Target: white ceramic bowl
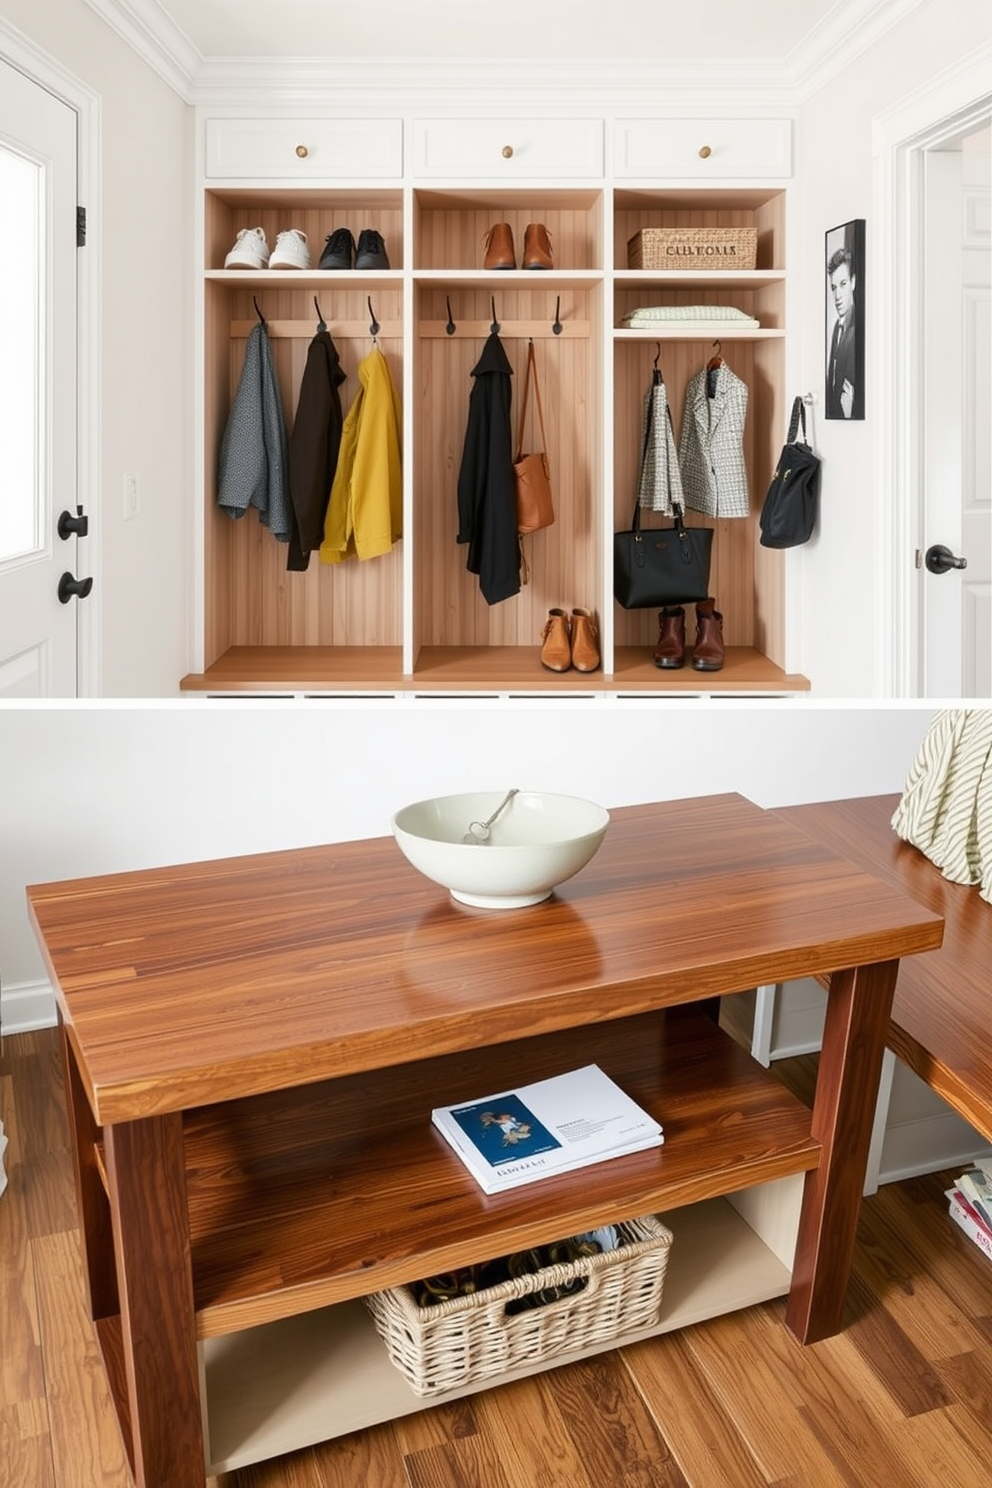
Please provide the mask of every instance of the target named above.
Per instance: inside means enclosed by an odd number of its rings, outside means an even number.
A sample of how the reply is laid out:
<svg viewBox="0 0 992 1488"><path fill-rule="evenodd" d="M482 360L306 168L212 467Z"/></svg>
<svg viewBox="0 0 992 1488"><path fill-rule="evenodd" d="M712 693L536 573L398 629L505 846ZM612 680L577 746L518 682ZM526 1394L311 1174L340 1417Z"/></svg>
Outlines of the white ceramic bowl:
<svg viewBox="0 0 992 1488"><path fill-rule="evenodd" d="M493 823L487 843L464 843L471 822L483 822L496 810L506 791L463 793L407 804L392 817L391 826L397 843L411 864L428 878L448 888L453 898L469 906L485 908L520 908L540 903L590 861L604 839L610 814L600 806L580 798L538 792L518 791Z"/></svg>

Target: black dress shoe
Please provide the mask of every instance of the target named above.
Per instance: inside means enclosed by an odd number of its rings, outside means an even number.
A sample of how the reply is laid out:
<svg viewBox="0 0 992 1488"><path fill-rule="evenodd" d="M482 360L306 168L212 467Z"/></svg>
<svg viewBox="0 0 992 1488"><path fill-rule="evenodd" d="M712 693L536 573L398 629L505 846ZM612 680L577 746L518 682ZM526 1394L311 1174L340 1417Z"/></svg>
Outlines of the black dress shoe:
<svg viewBox="0 0 992 1488"><path fill-rule="evenodd" d="M351 232L346 226L336 230L326 238L325 248L318 263L318 270L351 270L355 259L355 242Z"/></svg>
<svg viewBox="0 0 992 1488"><path fill-rule="evenodd" d="M388 270L390 266L383 239L380 233L373 229L363 229L359 236L355 264L356 270Z"/></svg>

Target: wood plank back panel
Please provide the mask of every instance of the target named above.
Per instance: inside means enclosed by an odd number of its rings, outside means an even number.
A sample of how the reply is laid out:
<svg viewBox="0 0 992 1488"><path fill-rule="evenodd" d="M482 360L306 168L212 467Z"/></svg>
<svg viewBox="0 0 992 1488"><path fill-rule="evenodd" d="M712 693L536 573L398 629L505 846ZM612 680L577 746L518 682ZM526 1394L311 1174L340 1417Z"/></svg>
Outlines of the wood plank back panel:
<svg viewBox="0 0 992 1488"><path fill-rule="evenodd" d="M456 335L450 338L420 338L417 349L417 451L414 476L416 641L419 646L538 646L550 607L600 609L598 532L593 491L594 442L590 415L592 366L596 353L592 338L557 338L550 334L535 341L535 355L543 407L549 466L556 518L552 526L523 539L529 578L517 596L491 607L481 595L478 578L466 571L467 545L458 543L457 485L464 447L474 369L485 342ZM560 297L562 319L590 319L589 291L571 288L556 294L549 289L515 288L512 275L498 280L493 289L499 322L542 320L550 327ZM526 366L527 340L506 335L501 339L513 372L511 388L511 430L514 454ZM450 293L454 319L491 322L491 299L486 290L455 288ZM419 295L419 318L429 322L447 318L445 292L430 288ZM535 453L543 448L532 390L523 449Z"/></svg>
<svg viewBox="0 0 992 1488"><path fill-rule="evenodd" d="M531 1034L596 1022L776 980L908 954L940 943L941 919L737 795L618 809L596 858L546 902L524 911L470 911L416 873L387 838L120 874L29 888L29 905L95 1116L102 1121L132 1118L411 1060L424 1055L510 1041L524 1015Z"/></svg>
<svg viewBox="0 0 992 1488"><path fill-rule="evenodd" d="M271 645L400 646L402 637L402 549L398 543L389 553L363 562L354 557L341 564L323 564L315 553L306 572L287 572L288 545L277 541L252 510L237 521L220 512L216 519L230 527L226 555L231 645ZM271 344L287 432L292 430L310 334L297 338L273 338ZM293 320L317 329L312 289L277 288L258 297L266 318ZM372 347L371 337L334 339L347 380L340 388L343 413L346 417L360 389L357 367ZM318 294L324 316L365 323L369 321L365 291L335 286ZM377 291L372 304L379 320L397 320L401 310L401 289L394 284ZM379 342L398 393L402 387L402 347L399 339L380 337ZM241 338L229 339L228 411L242 370L245 344ZM226 301L232 321L254 319L251 290L232 291ZM216 459L227 413L220 422L210 490L216 491Z"/></svg>

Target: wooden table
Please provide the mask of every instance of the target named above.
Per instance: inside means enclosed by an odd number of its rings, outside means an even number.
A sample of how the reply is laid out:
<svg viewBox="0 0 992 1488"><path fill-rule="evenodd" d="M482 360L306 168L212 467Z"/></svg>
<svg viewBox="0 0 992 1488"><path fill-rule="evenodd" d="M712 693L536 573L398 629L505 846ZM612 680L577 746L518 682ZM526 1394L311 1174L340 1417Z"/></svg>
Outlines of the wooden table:
<svg viewBox="0 0 992 1488"><path fill-rule="evenodd" d="M941 948L909 962L898 979L887 1040L888 1047L972 1126L992 1142L992 905L982 899L977 886L950 882L922 851L900 839L890 825L900 797L890 794L792 807L780 813L786 821L942 916L946 924Z"/></svg>
<svg viewBox="0 0 992 1488"><path fill-rule="evenodd" d="M30 887L29 905L59 999L91 1303L138 1488L202 1488L206 1464L214 1471L422 1406L389 1366L375 1387L353 1385L359 1339L364 1294L638 1214L662 1211L676 1234L666 1287L666 1328L788 1291L787 1324L803 1342L826 1337L841 1325L876 1089L899 959L940 944L941 916L735 794L618 810L596 859L542 906L498 913L465 909L415 872L386 838ZM431 1106L478 1096L594 1060L665 1124L665 1146L495 1196L484 1196L428 1123ZM813 1115L691 1003L772 981L830 973L826 1025ZM281 1420L282 1402L258 1395L273 1374L286 1399L342 1376L341 1401L316 1400L316 1416L259 1436L255 1417ZM783 1243L772 1214L795 1191L798 1229ZM223 1424L217 1377L226 1378L238 1429ZM735 1259L757 1245L766 1271Z"/></svg>

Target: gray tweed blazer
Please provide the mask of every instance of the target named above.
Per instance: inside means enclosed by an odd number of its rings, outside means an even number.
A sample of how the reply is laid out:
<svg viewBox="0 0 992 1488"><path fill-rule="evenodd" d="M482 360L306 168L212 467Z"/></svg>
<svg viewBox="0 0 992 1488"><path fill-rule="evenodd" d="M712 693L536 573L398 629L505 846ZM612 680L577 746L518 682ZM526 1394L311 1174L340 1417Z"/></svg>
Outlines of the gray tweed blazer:
<svg viewBox="0 0 992 1488"><path fill-rule="evenodd" d="M748 386L722 362L715 372L714 396L710 397L707 390L708 371L704 369L691 378L687 387L680 431L679 458L686 507L714 517L743 517L749 514L749 486L743 450L743 438L748 398Z"/></svg>

